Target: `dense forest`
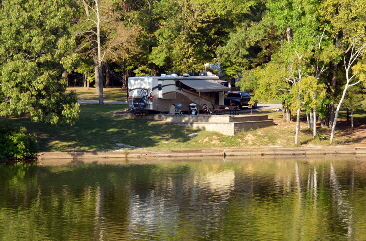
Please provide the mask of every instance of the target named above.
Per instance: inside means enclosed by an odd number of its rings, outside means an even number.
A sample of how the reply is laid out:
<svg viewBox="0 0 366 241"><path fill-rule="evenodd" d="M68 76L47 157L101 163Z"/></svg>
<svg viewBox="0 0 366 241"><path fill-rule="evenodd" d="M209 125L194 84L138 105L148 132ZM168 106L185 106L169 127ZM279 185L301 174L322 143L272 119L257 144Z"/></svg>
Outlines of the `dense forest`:
<svg viewBox="0 0 366 241"><path fill-rule="evenodd" d="M313 127L316 136L315 122L320 119L323 127L332 128L332 139L339 112L341 108L351 113L361 105L364 95L366 31L366 0L355 1L347 0L187 0L56 0L52 1L30 0L1 0L0 5L0 105L0 116L29 112L34 120L52 123L73 122L79 113L74 94L64 94L66 85L94 85L102 99L103 86L126 86L127 77L137 75L157 75L161 73L182 73L209 70L219 75L224 79L235 79L242 90L250 92L260 101L282 101L284 108L284 119L289 121L291 113L296 113L299 119L300 111L305 111L308 117L309 128Z"/></svg>

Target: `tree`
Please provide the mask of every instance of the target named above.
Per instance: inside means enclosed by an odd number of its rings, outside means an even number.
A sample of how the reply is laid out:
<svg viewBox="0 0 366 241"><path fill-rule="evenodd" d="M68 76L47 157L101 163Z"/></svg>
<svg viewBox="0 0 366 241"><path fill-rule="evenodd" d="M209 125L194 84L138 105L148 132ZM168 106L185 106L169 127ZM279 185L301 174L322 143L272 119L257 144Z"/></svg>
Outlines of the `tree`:
<svg viewBox="0 0 366 241"><path fill-rule="evenodd" d="M73 39L70 33L70 27L75 20L76 6L75 2L71 0L42 1L38 0L21 1L17 0L2 0L0 6L0 116L19 115L23 113L29 113L33 121L41 121L52 124L65 123L72 123L78 118L79 107L75 93L65 94L67 80L61 77L65 70L71 56L71 49L74 45Z"/></svg>
<svg viewBox="0 0 366 241"><path fill-rule="evenodd" d="M270 55L270 62L262 66L262 75L259 71L257 89L254 91L258 98L262 98L270 93L276 99L281 99L284 109L284 121L290 122L290 116L292 111L296 111L296 120L295 143L298 144L298 136L300 129L300 113L301 109L306 109L308 113L312 111L314 136L316 135L316 109L322 104L319 101L319 94L325 92L318 90L325 87L321 85L321 77L327 69L327 65L334 59L334 55L329 54L329 41L324 37L326 23L320 23L318 9L319 3L311 1L286 0L282 1L267 1L266 6L268 10L260 24L263 25L272 26L271 33L265 34L260 38L269 39L265 37L269 35L271 39L278 39L277 50ZM302 84L303 79L307 80ZM310 99L308 93L312 95ZM257 41L262 42L259 38Z"/></svg>
<svg viewBox="0 0 366 241"><path fill-rule="evenodd" d="M155 33L157 41L157 46L152 48L152 52L149 56L150 61L165 71L182 72L194 72L198 69L202 69L205 62L200 55L201 42L199 29L204 29L205 25L203 17L203 11L202 4L192 4L190 0L178 0L174 1L162 1L154 8L155 14L160 16L159 26L161 26Z"/></svg>
<svg viewBox="0 0 366 241"><path fill-rule="evenodd" d="M352 43L351 41L349 48L345 51L345 55L343 59L344 65L346 82L343 89L342 95L337 106L335 113L334 120L332 125L330 139L330 143L333 142L335 130L337 122L340 109L346 96L347 92L349 88L356 85L365 80L364 75L366 68L366 64L357 61L364 53L366 46L366 41L363 41L360 46L356 38ZM357 78L358 74L363 76L361 78Z"/></svg>
<svg viewBox="0 0 366 241"><path fill-rule="evenodd" d="M303 78L291 89L290 93L292 98L291 103L291 109L295 110L297 111L296 126L295 140L295 144L299 144L298 137L300 129L300 110L303 108L310 112L315 109L321 104L321 100L325 97L326 91L324 84L320 83L314 76L308 76ZM315 120L313 120L313 137L317 136L316 135L316 115L314 115Z"/></svg>
<svg viewBox="0 0 366 241"><path fill-rule="evenodd" d="M356 109L363 105L363 101L365 100L365 87L361 85L356 85L354 86L349 88L347 92L347 95L342 105L347 109L347 122L353 130L354 126L354 120L353 116Z"/></svg>
<svg viewBox="0 0 366 241"><path fill-rule="evenodd" d="M237 23L241 21L254 3L251 1L225 1L211 0L207 1L199 0L163 0L154 4L154 13L158 28L155 32L156 44L153 48L149 57L150 61L163 71L184 72L192 72L204 70L204 63L212 63L217 56L216 50L221 45L223 45L230 31Z"/></svg>
<svg viewBox="0 0 366 241"><path fill-rule="evenodd" d="M269 62L272 54L277 53L281 38L278 37L276 26L271 22L267 22L264 18L266 8L262 1L251 2L251 7L241 14L246 17L241 21L235 24L235 26L228 30L229 33L227 39L224 44L217 49L217 54L222 67L226 76L231 78L236 77L242 73L245 75L250 76L250 70L263 65Z"/></svg>
<svg viewBox="0 0 366 241"><path fill-rule="evenodd" d="M324 19L330 22L332 27L331 31L336 38L335 38L338 42L336 43L338 48L342 53L342 59L341 63L343 64L345 82L341 96L334 115L334 119L331 128L330 143L333 142L335 130L339 114L340 109L345 98L349 88L356 85L365 80L365 74L366 66L363 60L366 46L366 21L365 23L366 14L364 10L363 10L366 5L366 1L362 0L356 2L348 0L328 0L323 3L321 10Z"/></svg>
<svg viewBox="0 0 366 241"><path fill-rule="evenodd" d="M101 31L102 17L100 11L99 3L102 0L93 0L89 1L85 0L81 0L84 7L86 19L82 21L83 25L82 26L87 28L87 31L83 31L80 33L89 33L87 40L88 40L93 53L95 81L95 90L98 95L99 104L103 104L103 71L102 67L104 55L103 57L102 52ZM87 22L85 27L84 22Z"/></svg>
<svg viewBox="0 0 366 241"><path fill-rule="evenodd" d="M121 14L118 13L118 8L114 5L118 3L122 5L123 1L101 0L80 0L84 9L85 17L81 19L76 29L76 32L79 36L79 43L81 51L84 55L84 58L92 57L94 62L96 94L98 94L99 104L103 104L103 66L106 60L114 60L117 58L125 58L128 53L128 49L131 45L131 42L135 42L138 30L135 26L127 28L123 20L121 20Z"/></svg>
<svg viewBox="0 0 366 241"><path fill-rule="evenodd" d="M105 58L104 62L107 66L106 69L111 70L111 66L113 68L113 72L122 72L124 77L123 85L127 85L127 77L130 76L130 71L134 66L145 66L148 58L149 50L151 51L152 39L152 34L154 27L154 20L152 15L152 11L154 0L120 0L118 1L114 1L104 11L107 21L103 26L103 30L106 34L106 41L103 47L103 51L105 51ZM106 83L107 81L108 70L106 76Z"/></svg>

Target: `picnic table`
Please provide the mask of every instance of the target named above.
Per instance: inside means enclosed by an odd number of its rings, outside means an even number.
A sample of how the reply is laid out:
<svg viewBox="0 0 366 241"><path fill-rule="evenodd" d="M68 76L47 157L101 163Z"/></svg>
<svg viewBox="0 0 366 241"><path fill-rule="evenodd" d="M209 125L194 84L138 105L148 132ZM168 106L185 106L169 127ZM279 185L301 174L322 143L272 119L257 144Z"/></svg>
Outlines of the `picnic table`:
<svg viewBox="0 0 366 241"><path fill-rule="evenodd" d="M219 108L214 109L214 114L223 114L227 113L235 115L237 115L240 110L241 109L236 106L221 106L220 104Z"/></svg>

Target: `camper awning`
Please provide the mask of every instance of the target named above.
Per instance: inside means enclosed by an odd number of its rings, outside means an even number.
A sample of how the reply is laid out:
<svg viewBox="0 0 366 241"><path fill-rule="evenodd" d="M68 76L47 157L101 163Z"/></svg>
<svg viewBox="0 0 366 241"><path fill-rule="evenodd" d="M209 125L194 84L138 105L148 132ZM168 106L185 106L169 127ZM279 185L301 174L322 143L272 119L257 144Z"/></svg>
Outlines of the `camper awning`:
<svg viewBox="0 0 366 241"><path fill-rule="evenodd" d="M230 91L230 88L220 84L214 80L206 79L200 79L196 80L178 80L182 83L194 89L199 92L203 92L222 91Z"/></svg>

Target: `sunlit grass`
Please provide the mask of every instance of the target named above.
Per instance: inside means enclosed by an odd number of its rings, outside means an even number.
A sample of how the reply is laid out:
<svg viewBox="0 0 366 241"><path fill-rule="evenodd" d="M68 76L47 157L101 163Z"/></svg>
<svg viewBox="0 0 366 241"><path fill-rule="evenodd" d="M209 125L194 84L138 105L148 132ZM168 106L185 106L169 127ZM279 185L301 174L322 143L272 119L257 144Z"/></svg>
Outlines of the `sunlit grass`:
<svg viewBox="0 0 366 241"><path fill-rule="evenodd" d="M103 91L103 97L105 101L119 101L126 102L127 100L127 91L126 89L116 88L104 88ZM99 96L95 93L95 88L74 87L68 87L67 90L68 92L73 91L75 91L78 99L81 100L98 100Z"/></svg>
<svg viewBox="0 0 366 241"><path fill-rule="evenodd" d="M250 148L271 147L294 147L295 122L289 123L284 123L281 121L282 113L278 112L266 113L275 121L276 125L255 130L243 131L233 136L226 136L217 132L192 129L168 123L162 122L139 119L128 119L113 115L113 113L127 108L127 105L110 105L82 104L81 109L80 118L73 126L65 125L53 126L40 123L33 123L27 118L14 118L10 119L2 118L1 121L20 126L24 126L31 132L36 133L38 139L38 143L41 151L87 151L116 150L121 148L120 145L125 145L152 150L189 150L231 148L241 148L246 149ZM301 126L301 132L299 136L301 146L329 146L329 139L330 129L317 128L318 136L314 139L312 136L312 131L308 129L306 123L302 121ZM352 132L344 132L344 130L337 131L334 145L343 144L349 145L353 143ZM362 115L357 120L363 119ZM361 137L356 141L362 141Z"/></svg>

